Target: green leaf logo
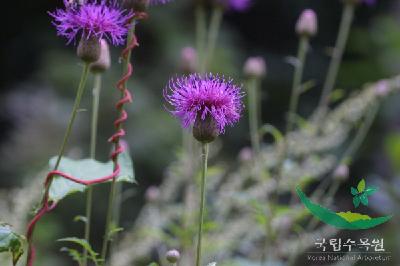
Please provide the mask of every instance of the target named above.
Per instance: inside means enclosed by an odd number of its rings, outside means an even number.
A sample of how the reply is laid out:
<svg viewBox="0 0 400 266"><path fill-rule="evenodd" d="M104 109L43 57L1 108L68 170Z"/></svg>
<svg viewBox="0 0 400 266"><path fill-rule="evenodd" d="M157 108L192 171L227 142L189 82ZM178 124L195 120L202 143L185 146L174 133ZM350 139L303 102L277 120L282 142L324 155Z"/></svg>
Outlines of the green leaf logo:
<svg viewBox="0 0 400 266"><path fill-rule="evenodd" d="M357 188L358 192L361 193L365 190L365 186L366 184L364 179L363 179L358 183Z"/></svg>
<svg viewBox="0 0 400 266"><path fill-rule="evenodd" d="M358 183L357 188L351 187L351 193L353 196L353 204L355 208L358 208L360 204L360 203L365 206L368 206L369 202L368 197L372 195L373 193L377 191L377 188L375 187L367 187L366 189L366 183L364 179L363 179Z"/></svg>

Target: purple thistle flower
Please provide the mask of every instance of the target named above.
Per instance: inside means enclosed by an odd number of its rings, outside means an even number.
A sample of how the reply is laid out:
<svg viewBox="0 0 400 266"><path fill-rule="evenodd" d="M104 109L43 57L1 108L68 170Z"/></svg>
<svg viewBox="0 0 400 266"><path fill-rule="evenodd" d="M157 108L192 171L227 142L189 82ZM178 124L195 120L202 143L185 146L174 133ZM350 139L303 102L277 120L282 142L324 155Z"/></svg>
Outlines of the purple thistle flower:
<svg viewBox="0 0 400 266"><path fill-rule="evenodd" d="M164 91L164 97L169 104L175 109L170 111L174 116L180 119L183 127L186 128L194 124L195 120L200 118L204 121L208 116L214 119L217 124L220 133L224 133L226 125L232 126L239 120L243 109L242 98L244 94L241 91L241 87L235 85L232 80L228 80L212 74L209 74L203 77L199 74L192 74L190 75L171 79L168 86Z"/></svg>
<svg viewBox="0 0 400 266"><path fill-rule="evenodd" d="M54 19L52 23L56 27L58 35L67 38L68 44L75 40L79 37L86 38L94 37L100 40L104 38L108 40L115 45L119 45L123 43L128 30L128 21L132 18L133 13L119 8L116 1L109 1L103 0L99 1L95 0L86 3L82 5L73 4L73 6L64 0L65 9L57 9L53 12L49 12L49 15L53 17Z"/></svg>

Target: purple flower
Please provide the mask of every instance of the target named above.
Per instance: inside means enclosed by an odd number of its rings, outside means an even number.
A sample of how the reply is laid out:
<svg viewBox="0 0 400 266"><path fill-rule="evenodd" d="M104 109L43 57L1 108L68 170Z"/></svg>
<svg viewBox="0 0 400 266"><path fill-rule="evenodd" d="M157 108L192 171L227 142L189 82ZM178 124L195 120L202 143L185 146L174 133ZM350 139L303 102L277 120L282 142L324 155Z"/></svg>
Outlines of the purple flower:
<svg viewBox="0 0 400 266"><path fill-rule="evenodd" d="M217 0L217 1L228 9L230 9L236 11L243 11L247 10L250 6L251 2L251 0Z"/></svg>
<svg viewBox="0 0 400 266"><path fill-rule="evenodd" d="M109 1L103 0L99 1L95 0L89 1L82 5L74 4L73 5L69 4L67 0L64 0L65 9L57 9L53 12L48 13L54 18L53 23L57 30L58 35L67 38L68 44L76 40L78 36L86 38L94 37L100 40L103 38L107 39L115 45L119 45L123 43L128 30L128 22L131 18L133 14L119 8L116 1Z"/></svg>
<svg viewBox="0 0 400 266"><path fill-rule="evenodd" d="M215 120L219 129L219 133L224 133L226 126L235 124L240 118L243 107L242 100L243 94L240 87L235 85L232 80L228 80L212 74L209 74L203 77L199 74L192 74L190 75L171 79L168 86L164 91L164 96L167 102L175 109L170 111L174 116L180 119L183 127L187 128L195 123L197 117L204 121L209 116Z"/></svg>

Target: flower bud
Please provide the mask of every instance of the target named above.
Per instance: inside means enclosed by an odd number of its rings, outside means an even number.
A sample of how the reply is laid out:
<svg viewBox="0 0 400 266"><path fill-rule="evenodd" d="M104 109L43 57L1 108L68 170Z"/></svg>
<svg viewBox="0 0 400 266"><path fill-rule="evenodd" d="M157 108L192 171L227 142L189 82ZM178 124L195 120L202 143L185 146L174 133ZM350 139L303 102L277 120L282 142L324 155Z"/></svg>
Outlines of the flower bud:
<svg viewBox="0 0 400 266"><path fill-rule="evenodd" d="M261 57L251 57L246 60L243 71L246 76L248 77L261 78L266 76L267 70L266 64L264 59Z"/></svg>
<svg viewBox="0 0 400 266"><path fill-rule="evenodd" d="M109 46L106 40L105 39L101 39L100 42L101 51L100 52L100 58L95 62L91 64L91 71L95 73L103 72L109 69L111 65L111 60Z"/></svg>
<svg viewBox="0 0 400 266"><path fill-rule="evenodd" d="M170 250L166 252L166 258L168 262L173 263L177 263L179 261L180 257L180 253L179 251L174 249L175 250Z"/></svg>
<svg viewBox="0 0 400 266"><path fill-rule="evenodd" d="M200 117L202 116L198 114L193 127L193 135L195 139L202 143L209 143L213 141L218 137L219 133L219 129L218 125L216 121L212 116L208 115L206 116L204 120Z"/></svg>
<svg viewBox="0 0 400 266"><path fill-rule="evenodd" d="M302 12L302 13L299 18L296 25L296 33L300 36L312 37L312 36L316 35L318 28L318 24L317 17L316 13L312 10L311 9L307 9Z"/></svg>
<svg viewBox="0 0 400 266"><path fill-rule="evenodd" d="M374 89L375 95L380 97L384 97L388 95L390 91L390 85L388 81L386 80L380 80L376 85Z"/></svg>
<svg viewBox="0 0 400 266"><path fill-rule="evenodd" d="M100 40L93 36L88 37L90 38L82 37L81 39L78 46L77 50L77 54L80 59L87 63L91 63L96 62L100 57L101 51Z"/></svg>
<svg viewBox="0 0 400 266"><path fill-rule="evenodd" d="M196 72L197 62L197 53L195 49L191 47L186 47L181 50L181 69L183 73L188 74L194 73Z"/></svg>
<svg viewBox="0 0 400 266"><path fill-rule="evenodd" d="M244 163L251 161L252 161L254 156L253 151L250 147L245 147L240 151L238 156L240 161Z"/></svg>
<svg viewBox="0 0 400 266"><path fill-rule="evenodd" d="M158 187L154 186L150 186L146 191L145 193L145 197L146 201L150 202L151 203L157 202L160 196L160 191Z"/></svg>
<svg viewBox="0 0 400 266"><path fill-rule="evenodd" d="M333 174L334 178L340 181L344 181L348 179L349 175L349 169L347 165L345 164L340 164L335 170Z"/></svg>
<svg viewBox="0 0 400 266"><path fill-rule="evenodd" d="M122 4L125 9L131 9L136 12L146 12L150 3L150 0L123 0Z"/></svg>

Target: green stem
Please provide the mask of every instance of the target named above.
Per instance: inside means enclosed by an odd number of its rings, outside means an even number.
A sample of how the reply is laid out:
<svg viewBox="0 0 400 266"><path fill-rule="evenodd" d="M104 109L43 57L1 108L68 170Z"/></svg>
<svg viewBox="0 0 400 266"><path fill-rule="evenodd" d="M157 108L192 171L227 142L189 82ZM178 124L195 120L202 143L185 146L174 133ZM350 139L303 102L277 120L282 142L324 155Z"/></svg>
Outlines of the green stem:
<svg viewBox="0 0 400 266"><path fill-rule="evenodd" d="M90 150L90 158L95 159L96 151L97 136L98 126L98 121L99 107L100 97L102 78L100 73L96 73L94 76L94 82L92 104L92 110L91 127ZM90 243L91 219L91 215L93 194L93 190L92 186L88 186L87 190L86 199L86 215L85 231L84 236L87 243ZM88 254L86 248L83 251L83 266L87 266Z"/></svg>
<svg viewBox="0 0 400 266"><path fill-rule="evenodd" d="M259 104L259 90L260 92L259 80L256 78L252 78L248 80L248 91L249 123L252 147L255 155L258 155L260 151L260 144L259 123L259 109L260 111Z"/></svg>
<svg viewBox="0 0 400 266"><path fill-rule="evenodd" d="M114 202L116 191L117 186L116 177L112 181L109 196L107 213L106 218L105 233L103 238L103 242L101 256L101 265L105 265L105 261L107 254L110 237L109 233L110 233L111 226L113 222ZM137 20L133 19L130 28L128 35L127 42L127 48L134 38L136 21ZM129 65L131 59L132 51L130 50L123 62L123 74L127 73ZM115 142L115 147L119 147L119 141ZM117 129L118 131L123 127L121 123ZM121 115L123 110L121 109L119 112L119 116ZM121 97L123 97L125 93L121 92ZM117 157L114 162L114 164L117 164ZM126 89L126 82L124 85Z"/></svg>
<svg viewBox="0 0 400 266"><path fill-rule="evenodd" d="M344 163L352 158L357 151L360 147L362 143L365 139L374 121L379 109L379 103L374 103L370 108L362 124L358 130L355 136L350 144L347 149L342 156L342 157L339 162Z"/></svg>
<svg viewBox="0 0 400 266"><path fill-rule="evenodd" d="M330 64L328 71L327 77L324 84L323 89L318 108L318 112L323 116L326 112L330 101L330 96L335 84L341 62L348 38L353 20L355 7L354 4L347 3L344 8L340 25L338 37L333 52Z"/></svg>
<svg viewBox="0 0 400 266"><path fill-rule="evenodd" d="M297 111L298 106L299 98L301 91L302 80L304 71L304 67L306 60L306 56L308 49L309 43L309 39L306 35L300 38L300 42L298 50L296 67L295 68L294 77L292 85L292 92L290 100L289 110L286 128L286 134L290 133L293 129L295 121L295 115Z"/></svg>
<svg viewBox="0 0 400 266"><path fill-rule="evenodd" d="M89 72L89 63L85 63L84 67L82 71L80 82L77 91L73 108L71 114L63 140L62 144L59 151L56 163L53 170L57 170L61 162L63 155L64 155L67 144L72 131L73 126L77 115L84 91L85 91L85 87ZM53 180L50 180L45 190L44 197L44 199L48 198L49 191Z"/></svg>
<svg viewBox="0 0 400 266"><path fill-rule="evenodd" d="M198 56L198 72L199 70L202 74L202 68L206 64L202 62L205 61L205 47L207 31L206 16L205 9L203 5L204 4L199 3L196 8L195 14L196 20L196 45Z"/></svg>
<svg viewBox="0 0 400 266"><path fill-rule="evenodd" d="M284 161L287 155L288 149L288 135L293 129L295 117L297 110L301 89L302 81L306 59L306 55L308 50L309 42L309 38L306 36L301 36L300 40L297 57L297 62L295 66L294 76L293 77L292 90L289 107L288 116L287 120L285 137L283 141L282 150L280 154L278 164L277 162L278 184L280 181L280 177L282 176L283 168Z"/></svg>
<svg viewBox="0 0 400 266"><path fill-rule="evenodd" d="M203 231L204 211L205 207L206 187L206 176L207 172L208 152L208 148L209 150L208 144L203 143L202 146L202 152L201 156L202 160L202 164L201 185L200 210L200 213L198 223L198 240L197 245L196 262L196 266L200 266L201 264L202 250L202 235Z"/></svg>
<svg viewBox="0 0 400 266"><path fill-rule="evenodd" d="M208 32L208 36L206 50L205 52L203 64L200 70L202 72L200 73L205 73L207 70L209 66L210 62L213 57L216 46L217 41L223 16L223 9L220 7L215 7L213 10L211 17L210 27Z"/></svg>

